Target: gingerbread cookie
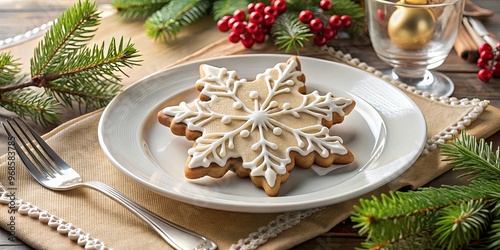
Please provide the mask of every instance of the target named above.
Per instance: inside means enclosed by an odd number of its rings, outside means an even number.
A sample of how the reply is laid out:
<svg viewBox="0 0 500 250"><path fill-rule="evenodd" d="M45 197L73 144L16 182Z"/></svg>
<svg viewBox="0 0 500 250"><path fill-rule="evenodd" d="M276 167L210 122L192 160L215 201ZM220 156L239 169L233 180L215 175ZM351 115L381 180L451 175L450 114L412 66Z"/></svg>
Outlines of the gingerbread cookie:
<svg viewBox="0 0 500 250"><path fill-rule="evenodd" d="M167 107L158 112L158 122L169 127L173 133L196 141L188 152L189 156L185 168L185 176L192 179L207 176L219 178L232 169L239 177L250 177L255 186L263 188L268 196L277 196L281 185L285 182L294 167L310 168L314 164L325 167L335 164L346 164L352 162L354 158L353 154L343 145L341 137L330 135L330 126L343 121L345 115L349 114L356 104L353 100L335 96L331 93L322 96L316 91L306 95L305 76L300 70L300 63L298 57L292 57L285 63L280 63L260 74L252 81L238 78L236 72L204 64L200 66L200 78L196 83L196 87L200 92L200 97L189 103L183 102L176 106Z"/></svg>

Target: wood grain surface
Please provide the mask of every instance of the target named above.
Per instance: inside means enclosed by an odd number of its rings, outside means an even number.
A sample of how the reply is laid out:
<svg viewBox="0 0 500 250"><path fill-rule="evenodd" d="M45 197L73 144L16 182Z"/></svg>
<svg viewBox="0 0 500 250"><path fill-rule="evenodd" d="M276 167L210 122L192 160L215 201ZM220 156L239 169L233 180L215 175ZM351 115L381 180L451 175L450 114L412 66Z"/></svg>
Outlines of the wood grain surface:
<svg viewBox="0 0 500 250"><path fill-rule="evenodd" d="M73 4L76 0L63 0L45 1L25 0L21 1L9 0L0 0L0 40L18 35L56 18L60 13ZM456 51L452 51L446 61L438 70L450 77L455 82L455 91L453 95L458 98L477 98L490 100L493 106L500 108L500 79L495 79L489 83L482 83L477 78L478 67L474 64L468 63L457 56ZM349 221L345 221L328 232L301 244L293 249L353 249L360 246L363 237L358 235L356 230L352 230L352 225ZM335 40L332 44L336 49L344 51L378 69L384 69L389 67L375 55L368 38L363 37L356 39ZM500 5L498 0L473 0L473 2L482 7L493 11L494 15L482 20L486 27L496 36L500 38ZM18 240L14 242L9 241L7 232L0 229L0 249L15 250L33 249ZM496 146L500 145L500 132L487 139L494 141ZM112 0L97 0L97 4L110 4Z"/></svg>

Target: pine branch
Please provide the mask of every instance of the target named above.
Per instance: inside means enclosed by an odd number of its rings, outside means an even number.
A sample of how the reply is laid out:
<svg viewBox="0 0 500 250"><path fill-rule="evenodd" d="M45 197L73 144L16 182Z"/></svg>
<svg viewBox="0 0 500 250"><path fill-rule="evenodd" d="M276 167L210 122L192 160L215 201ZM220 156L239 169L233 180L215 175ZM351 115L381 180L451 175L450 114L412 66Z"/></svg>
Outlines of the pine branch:
<svg viewBox="0 0 500 250"><path fill-rule="evenodd" d="M0 86L4 86L10 84L12 84L16 79L17 73L18 75L21 71L20 66L21 64L17 62L20 59L14 59L12 55L8 52L6 53L0 53Z"/></svg>
<svg viewBox="0 0 500 250"><path fill-rule="evenodd" d="M483 232L486 231L489 221L489 212L485 207L485 203L480 200L472 200L465 203L461 203L457 205L451 205L442 210L442 213L437 220L435 224L436 228L433 235L438 246L442 246L449 250L455 250L468 245L473 240L478 240Z"/></svg>
<svg viewBox="0 0 500 250"><path fill-rule="evenodd" d="M477 178L488 180L500 180L500 148L494 152L492 143L489 145L482 139L478 141L473 137L468 136L462 131L461 138L457 138L449 144L445 144L441 146L442 154L449 159L445 159L455 165L455 170L467 170L468 172L459 177L470 176L474 179Z"/></svg>
<svg viewBox="0 0 500 250"><path fill-rule="evenodd" d="M491 249L499 249L500 247L500 219L497 219L492 222L490 233L489 231L490 236L487 243L488 243L488 248Z"/></svg>
<svg viewBox="0 0 500 250"><path fill-rule="evenodd" d="M87 108L99 108L103 107L117 94L121 87L120 83L121 79L116 73L116 71L126 74L120 69L124 67L131 67L138 64L137 56L137 51L130 42L124 45L122 37L117 47L114 37L106 49L104 42L100 47L96 45L91 49L85 47L78 53L71 56L63 66L58 67L56 72L47 75L51 80L47 81L45 87L46 93L58 98L66 106L73 107L73 100L80 104L85 104Z"/></svg>
<svg viewBox="0 0 500 250"><path fill-rule="evenodd" d="M500 184L496 168L498 168L498 151L494 154L490 143L490 147L482 140L478 140L462 131L462 139L454 138L453 143L441 145L443 155L447 155L449 162L461 164L453 169L472 170L468 175L475 174L468 186L443 186L439 188L427 187L414 191L402 192L392 192L379 198L361 199L359 205L354 207L354 211L351 220L357 224L353 227L359 228L359 234L367 234L367 241L363 243L364 247L375 249L384 248L388 249L404 247L406 249L416 248L421 249L423 245L430 246L423 249L435 248L442 249L462 249L466 247L495 247L500 245Z"/></svg>
<svg viewBox="0 0 500 250"><path fill-rule="evenodd" d="M309 27L301 22L299 21L297 13L284 13L277 18L271 30L271 33L274 38L274 42L276 46L280 49L285 49L285 52L289 52L292 48L298 53L299 48L304 46L304 44L314 35L309 32Z"/></svg>
<svg viewBox="0 0 500 250"><path fill-rule="evenodd" d="M214 20L218 20L225 16L226 15L231 15L233 14L235 10L240 9L246 10L247 7L250 2L249 0L215 0L213 4L212 11L212 15Z"/></svg>
<svg viewBox="0 0 500 250"><path fill-rule="evenodd" d="M58 114L55 111L59 105L55 99L49 96L44 95L44 93L40 93L30 88L25 88L23 89L19 89L9 92L3 93L1 96L0 106L8 110L16 113L19 117L23 118L30 117L35 122L44 126L45 126L49 123L59 122Z"/></svg>
<svg viewBox="0 0 500 250"><path fill-rule="evenodd" d="M67 57L76 52L86 44L93 36L93 34L96 30L95 26L99 25L99 14L97 11L97 5L88 1L80 1L63 13L60 16L55 23L47 32L42 40L35 49L34 54L31 60L31 77L44 74L47 69L58 65L65 61Z"/></svg>
<svg viewBox="0 0 500 250"><path fill-rule="evenodd" d="M117 10L119 15L124 18L128 20L141 20L146 18L163 7L168 4L172 0L114 0L112 6Z"/></svg>
<svg viewBox="0 0 500 250"><path fill-rule="evenodd" d="M177 35L182 28L198 20L209 13L212 5L210 0L188 0L184 1L172 1L161 9L153 14L146 20L145 25L149 36L155 39L161 39L165 41L170 41L176 38Z"/></svg>
<svg viewBox="0 0 500 250"><path fill-rule="evenodd" d="M353 222L358 223L354 228L360 228L358 233L363 234L367 233L370 241L385 247L390 242L393 244L399 244L403 241L408 244L407 239L419 234L423 234L433 229L436 221L442 210L450 206L458 205L464 203L481 200L485 202L490 199L489 190L499 189L500 185L488 182L473 183L469 186L444 186L441 188L422 188L417 191L401 192L391 192L387 195L383 194L380 198L374 197L368 200L360 199L360 205L354 207L355 212L351 218Z"/></svg>
<svg viewBox="0 0 500 250"><path fill-rule="evenodd" d="M65 11L57 20L56 24L49 29L42 40L35 49L30 62L31 70L31 76L20 74L20 64L8 53L0 54L0 106L15 113L22 118L29 117L34 121L43 125L58 121L57 109L61 104L70 107L77 103L81 110L83 105L86 109L103 108L120 90L121 75L126 75L121 68L139 65L138 52L130 42L124 43L123 38L117 43L113 37L108 47L104 43L100 46L87 47L86 43L93 37L93 33L99 23L99 15L97 11L97 6L86 1L80 2ZM32 87L44 88L43 92L34 90Z"/></svg>

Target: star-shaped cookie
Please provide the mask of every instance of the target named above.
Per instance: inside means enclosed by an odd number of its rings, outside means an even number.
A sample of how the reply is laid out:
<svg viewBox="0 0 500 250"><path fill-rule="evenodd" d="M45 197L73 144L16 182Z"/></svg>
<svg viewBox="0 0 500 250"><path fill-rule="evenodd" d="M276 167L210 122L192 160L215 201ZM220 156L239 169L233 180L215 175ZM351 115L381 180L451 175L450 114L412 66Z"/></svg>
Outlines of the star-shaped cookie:
<svg viewBox="0 0 500 250"><path fill-rule="evenodd" d="M321 96L316 90L306 95L305 77L300 68L300 63L298 57L292 57L285 63L279 63L260 74L252 81L238 78L236 72L205 64L200 65L200 78L196 83L196 87L200 92L199 98L189 103L183 102L176 106L167 107L158 112L158 122L171 128L172 133L183 136L190 140L196 140L193 146L188 152L189 156L185 168L185 177L193 179L205 176L220 178L231 169L240 177L250 177L255 186L263 188L268 196L277 196L281 185L288 179L290 173L295 166L309 168L314 164L325 167L335 164L346 164L352 162L354 158L353 154L344 146L341 138L330 134L330 126L343 121L345 115L349 114L356 104L352 99L334 96L331 92Z"/></svg>

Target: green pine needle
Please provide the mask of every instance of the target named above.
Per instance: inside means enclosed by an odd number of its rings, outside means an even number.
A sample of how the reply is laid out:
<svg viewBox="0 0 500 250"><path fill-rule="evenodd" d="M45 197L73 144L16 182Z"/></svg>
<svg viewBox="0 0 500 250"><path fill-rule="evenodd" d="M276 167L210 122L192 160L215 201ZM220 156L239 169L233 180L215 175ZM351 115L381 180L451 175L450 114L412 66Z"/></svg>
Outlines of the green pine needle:
<svg viewBox="0 0 500 250"><path fill-rule="evenodd" d="M490 232L488 233L490 234L488 248L491 249L499 249L500 247L500 219L497 219L492 223Z"/></svg>
<svg viewBox="0 0 500 250"><path fill-rule="evenodd" d="M58 115L55 110L57 109L58 105L57 101L52 97L44 95L44 93L38 92L30 88L25 88L3 93L1 97L0 106L7 110L14 112L20 117L23 118L29 117L35 122L44 126L48 125L50 123L54 123L59 121Z"/></svg>
<svg viewBox="0 0 500 250"><path fill-rule="evenodd" d="M100 24L99 17L97 10L97 5L88 1L80 1L60 15L55 23L47 32L42 40L35 49L33 57L31 60L31 76L34 77L46 73L47 68L51 68L64 62L67 57L76 52L81 48L93 37L93 33L97 30L96 26Z"/></svg>
<svg viewBox="0 0 500 250"><path fill-rule="evenodd" d="M483 139L478 141L473 137L468 136L462 131L462 137L455 140L449 144L445 144L441 146L442 154L448 158L447 161L449 161L456 166L454 170L464 170L469 171L460 177L469 176L474 179L478 178L488 180L499 180L500 174L500 148L495 151L494 152L492 143L488 145Z"/></svg>
<svg viewBox="0 0 500 250"><path fill-rule="evenodd" d="M298 15L291 13L284 13L277 18L271 30L271 33L274 38L274 42L276 46L280 49L285 49L285 52L289 52L292 48L298 53L299 48L304 47L305 43L313 36L309 31L310 31L308 26L304 24L298 19Z"/></svg>
<svg viewBox="0 0 500 250"><path fill-rule="evenodd" d="M443 186L439 188L425 187L414 191L400 192L393 192L369 199L360 199L359 205L354 207L354 211L351 218L360 234L367 235L367 240L363 243L363 247L370 248L401 249L462 249L467 247L494 248L500 246L500 181L500 174L498 170L498 149L495 154L490 143L489 147L483 140L479 140L462 132L460 139L456 138L448 144L441 144L442 153L451 162L458 165L454 169L469 170L466 176L475 175L467 186Z"/></svg>
<svg viewBox="0 0 500 250"><path fill-rule="evenodd" d="M172 0L114 0L112 5L117 11L120 16L128 20L146 19L146 18L155 12L159 10Z"/></svg>
<svg viewBox="0 0 500 250"><path fill-rule="evenodd" d="M213 19L217 21L218 20L219 20L226 15L231 15L233 14L235 10L240 9L246 10L248 5L251 2L248 0L215 0L213 4L212 13Z"/></svg>
<svg viewBox="0 0 500 250"><path fill-rule="evenodd" d="M160 39L166 41L170 41L175 39L182 28L198 20L209 13L212 5L210 0L187 0L185 1L172 1L161 9L153 14L146 20L145 25L149 36L155 39Z"/></svg>
<svg viewBox="0 0 500 250"><path fill-rule="evenodd" d="M15 113L22 118L27 117L40 124L45 125L58 121L57 108L62 105L73 108L76 103L80 109L96 109L106 106L109 102L121 89L121 76L126 75L123 69L139 65L138 52L129 40L126 44L122 38L117 42L113 37L107 47L104 42L100 46L94 45L89 47L87 44L92 38L100 22L97 4L87 1L80 1L59 16L56 23L48 30L43 39L34 50L34 54L30 62L31 78L26 74L21 74L20 64L8 53L0 53L0 106ZM37 91L30 87L42 87L45 91Z"/></svg>
<svg viewBox="0 0 500 250"><path fill-rule="evenodd" d="M45 89L47 93L58 98L66 106L73 107L73 100L80 104L85 104L87 108L101 108L108 104L111 99L117 94L121 87L120 83L121 79L116 73L119 72L126 74L120 69L124 67L131 67L139 63L137 51L130 42L125 45L122 38L117 46L114 37L107 48L103 42L101 46L94 45L92 49L85 47L78 53L71 55L63 66L57 68L57 76L48 76L55 79L48 82Z"/></svg>
<svg viewBox="0 0 500 250"><path fill-rule="evenodd" d="M0 53L0 86L4 86L10 84L11 84L16 81L17 74L21 73L20 63L18 63L19 59L14 59L12 55L8 52L6 53Z"/></svg>
<svg viewBox="0 0 500 250"><path fill-rule="evenodd" d="M434 236L436 240L436 244L450 250L460 249L460 248L469 244L473 240L478 240L481 234L486 230L489 220L488 210L484 208L486 204L480 200L472 200L465 203L461 203L457 205L452 205L448 206L442 210L440 215L435 224L436 228L434 232Z"/></svg>

